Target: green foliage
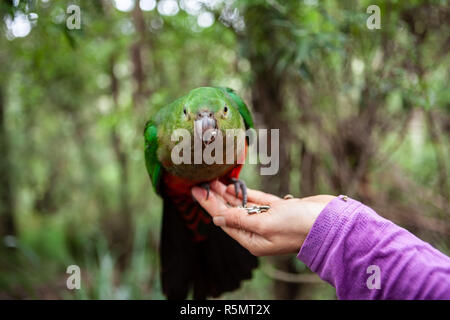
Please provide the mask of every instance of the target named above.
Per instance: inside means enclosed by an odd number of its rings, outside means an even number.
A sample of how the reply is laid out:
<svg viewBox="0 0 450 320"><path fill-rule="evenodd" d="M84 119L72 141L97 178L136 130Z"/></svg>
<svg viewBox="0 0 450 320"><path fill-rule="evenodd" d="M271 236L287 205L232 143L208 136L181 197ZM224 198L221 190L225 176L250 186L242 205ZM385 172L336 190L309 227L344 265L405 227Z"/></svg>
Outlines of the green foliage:
<svg viewBox="0 0 450 320"><path fill-rule="evenodd" d="M10 147L0 160L10 159L9 179L13 182L15 235L0 250L0 297L92 299L162 299L159 277L158 247L161 218L161 202L153 190L145 169L142 134L146 120L160 108L198 86L233 87L253 111L256 129L275 118L283 136L282 144L291 162L280 170L289 170L286 183L291 193L301 196L317 193L348 193L378 208L393 207L418 213L404 220L395 210L380 213L416 232L426 240L448 253L449 243L448 234L450 93L448 89L450 64L449 49L448 1L316 1L238 0L229 6L220 0L216 6L204 4L201 11L214 13L216 23L204 29L197 24L197 16L182 10L172 17L156 11L119 12L110 1L28 1L11 1L0 2L0 104L5 119L1 124ZM260 268L240 290L227 294L223 298L273 298L273 280ZM18 14L36 13L38 18L27 36L13 38L6 22ZM302 284L300 298L334 298L333 288L325 284ZM83 280L81 291L68 291L65 286L67 265L81 266ZM251 188L265 186L279 177L260 177L255 166L244 166L243 177ZM67 5L80 4L82 16L82 30L67 30L65 23ZM368 30L366 8L373 3L381 7L382 25L381 30ZM281 97L269 111L261 107L261 99L275 93ZM296 264L294 270L301 273L308 272L303 264ZM260 92L262 81L271 90ZM264 259L263 266L272 264L272 260Z"/></svg>

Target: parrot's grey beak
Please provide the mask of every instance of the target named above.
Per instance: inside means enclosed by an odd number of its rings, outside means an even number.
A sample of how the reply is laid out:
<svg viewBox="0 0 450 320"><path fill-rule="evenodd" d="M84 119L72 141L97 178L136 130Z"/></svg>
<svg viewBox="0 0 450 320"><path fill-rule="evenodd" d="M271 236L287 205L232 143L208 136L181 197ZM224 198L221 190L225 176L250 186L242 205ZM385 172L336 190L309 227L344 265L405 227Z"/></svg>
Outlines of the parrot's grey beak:
<svg viewBox="0 0 450 320"><path fill-rule="evenodd" d="M212 143L215 139L218 133L217 122L214 118L212 113L208 112L199 112L196 117L196 119L194 122L194 130L195 138L200 138L205 145Z"/></svg>

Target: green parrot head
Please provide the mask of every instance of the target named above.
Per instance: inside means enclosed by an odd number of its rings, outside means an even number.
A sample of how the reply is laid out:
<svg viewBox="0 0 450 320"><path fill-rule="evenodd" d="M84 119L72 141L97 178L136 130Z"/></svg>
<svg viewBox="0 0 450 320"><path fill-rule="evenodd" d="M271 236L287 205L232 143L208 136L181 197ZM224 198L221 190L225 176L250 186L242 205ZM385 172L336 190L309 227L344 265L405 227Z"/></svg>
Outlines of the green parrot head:
<svg viewBox="0 0 450 320"><path fill-rule="evenodd" d="M217 88L209 87L200 87L192 91L182 99L181 103L178 103L175 111L177 119L175 127L186 129L194 136L202 138L204 144L208 144L214 141L219 129L223 135L227 129L244 129L245 125L235 101L225 92Z"/></svg>
<svg viewBox="0 0 450 320"><path fill-rule="evenodd" d="M216 138L220 132L225 145L227 142L228 129L248 129L253 128L253 120L249 110L242 99L231 88L211 87L201 87L191 91L186 95L163 107L156 112L147 123L144 132L146 165L156 191L158 192L163 167L167 170L173 170L173 174L179 176L185 176L192 173L191 180L199 178L206 180L211 180L215 178L208 176L201 177L201 173L196 165L190 168L174 165L171 158L172 152L179 141L172 139L173 131L179 129L186 129L193 136L203 140L203 147L214 141L220 141ZM216 174L220 168L213 165L206 173ZM235 155L242 154L237 149Z"/></svg>

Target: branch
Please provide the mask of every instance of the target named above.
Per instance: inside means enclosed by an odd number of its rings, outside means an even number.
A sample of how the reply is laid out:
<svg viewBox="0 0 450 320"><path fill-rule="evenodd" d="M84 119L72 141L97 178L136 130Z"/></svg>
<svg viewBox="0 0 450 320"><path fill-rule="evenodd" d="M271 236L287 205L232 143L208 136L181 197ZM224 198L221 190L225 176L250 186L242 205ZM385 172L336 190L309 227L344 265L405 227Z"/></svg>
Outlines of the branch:
<svg viewBox="0 0 450 320"><path fill-rule="evenodd" d="M296 274L282 271L273 267L263 267L262 270L264 274L273 279L280 281L292 283L311 283L315 284L326 283L319 278L316 274Z"/></svg>

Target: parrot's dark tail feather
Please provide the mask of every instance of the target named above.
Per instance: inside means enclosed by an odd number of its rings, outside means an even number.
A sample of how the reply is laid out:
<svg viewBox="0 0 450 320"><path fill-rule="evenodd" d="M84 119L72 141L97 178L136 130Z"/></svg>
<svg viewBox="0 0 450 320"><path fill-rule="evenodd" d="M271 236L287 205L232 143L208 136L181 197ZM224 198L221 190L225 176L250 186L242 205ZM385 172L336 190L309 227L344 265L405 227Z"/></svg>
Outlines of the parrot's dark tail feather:
<svg viewBox="0 0 450 320"><path fill-rule="evenodd" d="M160 248L162 289L168 299L186 299L192 288L194 299L205 299L209 297L217 297L223 293L239 288L242 280L251 278L253 269L258 266L257 258L251 254L237 242L212 223L204 225L205 229L206 241L194 242L191 232L187 227L185 221L181 218L181 214L170 200L164 199L163 221ZM202 210L197 203L192 203L192 206L197 206L198 210Z"/></svg>

